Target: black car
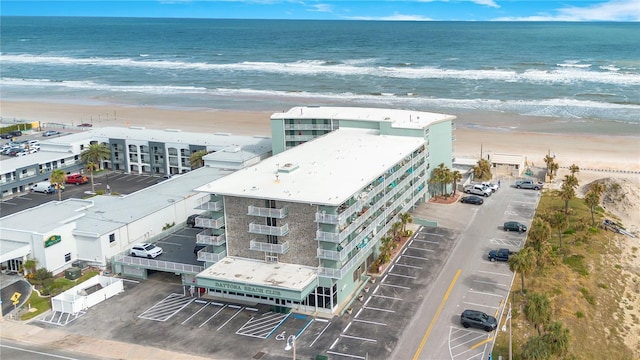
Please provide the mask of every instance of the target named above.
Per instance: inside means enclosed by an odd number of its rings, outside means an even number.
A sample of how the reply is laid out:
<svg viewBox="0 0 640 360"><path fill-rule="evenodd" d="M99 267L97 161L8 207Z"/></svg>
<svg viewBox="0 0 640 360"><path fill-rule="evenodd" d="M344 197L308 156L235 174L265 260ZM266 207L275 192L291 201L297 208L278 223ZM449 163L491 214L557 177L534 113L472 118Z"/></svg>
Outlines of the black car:
<svg viewBox="0 0 640 360"><path fill-rule="evenodd" d="M201 249L206 248L206 245L202 244L196 244L194 248L194 254L196 254L197 256L197 254Z"/></svg>
<svg viewBox="0 0 640 360"><path fill-rule="evenodd" d="M482 205L484 201L481 197L477 196L464 196L466 197L462 197L460 201L462 203L466 203L478 205Z"/></svg>
<svg viewBox="0 0 640 360"><path fill-rule="evenodd" d="M517 231L521 233L527 231L527 227L523 224L515 221L508 221L503 224L503 229L506 231Z"/></svg>
<svg viewBox="0 0 640 360"><path fill-rule="evenodd" d="M196 218L201 215L198 214L193 214L189 216L186 221L186 225L193 228L196 227Z"/></svg>
<svg viewBox="0 0 640 360"><path fill-rule="evenodd" d="M16 137L22 136L22 131L18 130L14 130L7 133L0 135L0 138L5 139L10 139Z"/></svg>
<svg viewBox="0 0 640 360"><path fill-rule="evenodd" d="M497 327L497 322L496 318L485 313L480 311L474 310L464 310L462 314L460 320L463 327L468 328L470 327L484 330L488 332L495 330Z"/></svg>

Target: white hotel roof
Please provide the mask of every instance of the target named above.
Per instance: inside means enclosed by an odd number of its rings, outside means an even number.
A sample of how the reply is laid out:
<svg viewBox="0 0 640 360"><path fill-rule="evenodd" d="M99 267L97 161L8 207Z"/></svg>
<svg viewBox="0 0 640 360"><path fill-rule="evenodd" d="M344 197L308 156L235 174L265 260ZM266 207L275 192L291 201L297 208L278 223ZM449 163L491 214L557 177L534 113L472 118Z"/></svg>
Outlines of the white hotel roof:
<svg viewBox="0 0 640 360"><path fill-rule="evenodd" d="M281 263L266 263L263 261L234 257L228 256L196 275L201 278L239 283L251 284L281 288L296 291L301 291L311 283L315 281L317 277L317 269L301 265Z"/></svg>
<svg viewBox="0 0 640 360"><path fill-rule="evenodd" d="M321 119L344 120L372 121L377 122L388 121L392 122L392 127L421 129L427 127L431 124L447 120L454 120L457 116L444 114L407 110L380 108L340 107L295 107L283 113L276 113L271 116L271 119Z"/></svg>
<svg viewBox="0 0 640 360"><path fill-rule="evenodd" d="M235 172L201 187L195 190L224 195L336 206L342 203L380 176L383 172L400 161L425 142L423 138L381 135L375 130L342 128L266 159L255 165ZM298 168L289 172L276 171L279 169L294 168Z"/></svg>

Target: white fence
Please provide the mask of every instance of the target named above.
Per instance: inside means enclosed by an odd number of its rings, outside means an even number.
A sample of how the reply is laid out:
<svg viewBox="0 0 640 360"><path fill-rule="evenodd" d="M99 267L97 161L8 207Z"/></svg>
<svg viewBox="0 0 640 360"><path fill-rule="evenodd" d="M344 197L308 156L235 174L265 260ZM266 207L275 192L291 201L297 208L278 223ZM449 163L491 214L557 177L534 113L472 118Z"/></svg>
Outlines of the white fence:
<svg viewBox="0 0 640 360"><path fill-rule="evenodd" d="M69 314L76 314L82 311L124 291L123 280L116 278L102 276L98 275L52 298L52 310ZM100 284L100 289L89 294L87 290Z"/></svg>

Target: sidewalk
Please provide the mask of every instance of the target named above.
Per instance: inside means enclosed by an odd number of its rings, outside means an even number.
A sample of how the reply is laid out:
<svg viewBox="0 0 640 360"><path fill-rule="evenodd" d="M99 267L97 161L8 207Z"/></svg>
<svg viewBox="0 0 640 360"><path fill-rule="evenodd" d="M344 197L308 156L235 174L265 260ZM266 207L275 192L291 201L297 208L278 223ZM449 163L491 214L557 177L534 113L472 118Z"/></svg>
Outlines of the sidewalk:
<svg viewBox="0 0 640 360"><path fill-rule="evenodd" d="M75 353L107 359L145 360L149 359L168 360L205 360L206 358L149 347L77 335L54 329L46 329L20 321L6 319L0 322L0 338L7 339L19 342L53 348L63 349Z"/></svg>

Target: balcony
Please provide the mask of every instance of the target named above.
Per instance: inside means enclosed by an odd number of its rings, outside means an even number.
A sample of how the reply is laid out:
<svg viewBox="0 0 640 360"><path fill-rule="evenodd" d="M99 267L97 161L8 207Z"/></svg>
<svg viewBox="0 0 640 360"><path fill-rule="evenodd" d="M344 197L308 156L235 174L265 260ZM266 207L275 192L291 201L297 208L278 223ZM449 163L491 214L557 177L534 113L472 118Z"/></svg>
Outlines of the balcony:
<svg viewBox="0 0 640 360"><path fill-rule="evenodd" d="M288 213L287 209L285 208L278 209L253 206L248 206L248 215L252 216L256 216L268 218L275 218L282 219L286 217Z"/></svg>
<svg viewBox="0 0 640 360"><path fill-rule="evenodd" d="M338 224L346 218L341 214L327 214L323 212L316 212L315 215L315 221L320 223L331 224Z"/></svg>
<svg viewBox="0 0 640 360"><path fill-rule="evenodd" d="M252 223L249 226L249 232L255 234L267 235L278 236L283 236L289 233L289 228L288 223L281 226L271 226Z"/></svg>
<svg viewBox="0 0 640 360"><path fill-rule="evenodd" d="M211 201L203 202L195 208L197 209L213 211L221 211L223 208L222 202L223 201L220 200L216 201Z"/></svg>
<svg viewBox="0 0 640 360"><path fill-rule="evenodd" d="M250 241L250 250L266 252L272 253L285 254L289 251L290 247L289 242L285 242L280 244L277 244L262 242L254 239Z"/></svg>
<svg viewBox="0 0 640 360"><path fill-rule="evenodd" d="M312 140L317 137L319 136L317 135L286 135L285 138L286 141L308 141Z"/></svg>
<svg viewBox="0 0 640 360"><path fill-rule="evenodd" d="M216 219L213 219L205 217L197 217L196 220L196 227L209 228L220 229L223 225L224 227L224 219L222 216Z"/></svg>
<svg viewBox="0 0 640 360"><path fill-rule="evenodd" d="M317 249L317 258L331 260L336 261L340 261L344 260L347 256L347 252L348 253L347 249L343 249L340 251Z"/></svg>
<svg viewBox="0 0 640 360"><path fill-rule="evenodd" d="M218 235L213 234L211 229L206 229L196 235L196 243L206 245L212 245L216 246L224 244L226 241L226 237L224 234Z"/></svg>
<svg viewBox="0 0 640 360"><path fill-rule="evenodd" d="M227 255L226 251L223 251L219 253L212 253L205 251L208 249L204 248L202 250L198 251L197 256L197 260L199 261L203 261L209 263L214 263L219 261L223 259Z"/></svg>
<svg viewBox="0 0 640 360"><path fill-rule="evenodd" d="M328 131L332 130L332 125L330 124L285 124L284 129L287 130L319 130Z"/></svg>

